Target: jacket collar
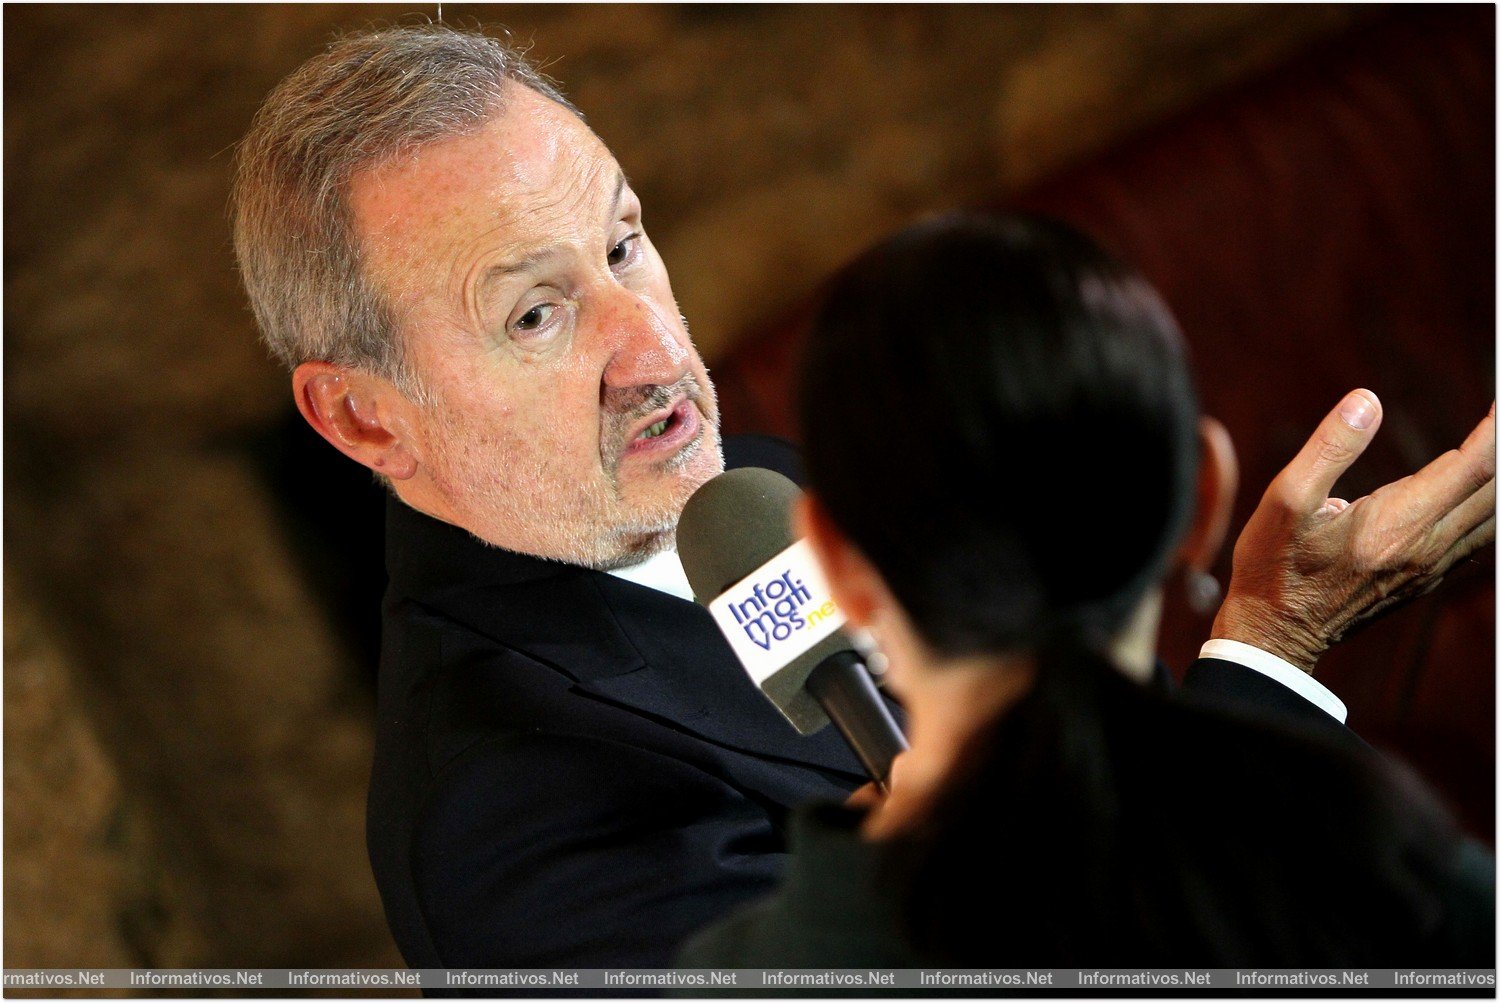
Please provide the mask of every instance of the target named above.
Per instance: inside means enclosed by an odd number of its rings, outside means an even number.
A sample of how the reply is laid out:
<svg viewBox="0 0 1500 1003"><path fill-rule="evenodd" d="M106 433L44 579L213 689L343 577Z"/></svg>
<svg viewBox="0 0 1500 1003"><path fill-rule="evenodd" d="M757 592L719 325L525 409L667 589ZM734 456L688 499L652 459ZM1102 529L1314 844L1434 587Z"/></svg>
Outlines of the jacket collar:
<svg viewBox="0 0 1500 1003"><path fill-rule="evenodd" d="M392 591L430 607L501 644L526 652L577 680L612 676L639 669L646 663L599 600L596 578L609 577L600 572L492 546L459 527L425 515L393 497L387 499L386 541L388 570Z"/></svg>

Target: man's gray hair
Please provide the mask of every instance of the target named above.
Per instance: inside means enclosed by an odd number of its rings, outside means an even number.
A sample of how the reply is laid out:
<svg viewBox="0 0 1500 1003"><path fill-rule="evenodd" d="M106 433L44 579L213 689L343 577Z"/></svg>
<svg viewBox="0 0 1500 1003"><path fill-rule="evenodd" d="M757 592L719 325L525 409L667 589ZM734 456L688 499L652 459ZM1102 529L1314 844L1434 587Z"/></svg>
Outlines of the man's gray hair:
<svg viewBox="0 0 1500 1003"><path fill-rule="evenodd" d="M560 92L513 48L489 36L434 26L387 28L341 37L278 84L260 108L237 152L231 203L235 251L261 335L273 354L290 368L309 360L325 361L386 376L408 395L420 394L418 381L408 367L391 304L362 268L362 251L348 202L348 182L358 172L428 143L474 132L497 111L507 79L527 86L577 112Z"/></svg>

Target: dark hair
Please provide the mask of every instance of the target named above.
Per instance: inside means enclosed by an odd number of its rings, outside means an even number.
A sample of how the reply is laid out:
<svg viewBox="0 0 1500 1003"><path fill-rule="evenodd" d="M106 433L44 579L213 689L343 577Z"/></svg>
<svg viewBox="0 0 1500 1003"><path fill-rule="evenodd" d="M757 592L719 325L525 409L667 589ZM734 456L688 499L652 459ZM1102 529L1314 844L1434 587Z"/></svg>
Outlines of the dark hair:
<svg viewBox="0 0 1500 1003"><path fill-rule="evenodd" d="M910 229L859 258L831 287L808 347L801 394L806 460L811 482L833 519L866 550L928 643L945 655L1026 647L1049 635L1096 641L1115 633L1162 572L1191 514L1197 455L1197 403L1174 321L1151 287L1070 228L1038 218L951 217Z"/></svg>
<svg viewBox="0 0 1500 1003"><path fill-rule="evenodd" d="M979 738L919 829L891 849L892 877L904 880L911 940L936 963L1044 965L1417 964L1445 922L1436 888L1452 865L1456 841L1446 817L1416 785L1329 741L1161 696L1127 680L1104 659L1104 647L1163 576L1193 511L1198 410L1181 339L1164 303L1143 279L1072 228L1033 216L948 217L910 229L864 254L831 283L809 339L800 397L808 481L835 522L878 568L925 642L942 655L1031 652L1037 668L1034 688Z"/></svg>

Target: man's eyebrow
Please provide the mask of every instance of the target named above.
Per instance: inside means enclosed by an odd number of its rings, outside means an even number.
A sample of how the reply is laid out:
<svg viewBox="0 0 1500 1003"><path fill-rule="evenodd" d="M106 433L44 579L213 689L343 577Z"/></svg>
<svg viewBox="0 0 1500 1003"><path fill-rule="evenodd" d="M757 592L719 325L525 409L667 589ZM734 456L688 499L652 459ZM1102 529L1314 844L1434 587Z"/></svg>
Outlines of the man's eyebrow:
<svg viewBox="0 0 1500 1003"><path fill-rule="evenodd" d="M493 265L485 268L479 282L481 288L498 279L533 269L546 260L560 253L556 247L543 247L528 252L515 260L502 264ZM622 168L618 174L615 193L609 215L611 219L618 213L628 182Z"/></svg>
<svg viewBox="0 0 1500 1003"><path fill-rule="evenodd" d="M545 247L533 250L508 263L493 265L486 268L481 278L481 284L486 284L496 279L531 270L549 258L556 256L560 252L554 247Z"/></svg>
<svg viewBox="0 0 1500 1003"><path fill-rule="evenodd" d="M624 194L627 184L627 179L623 169L620 169L617 180L616 189L609 216L612 218L618 213Z"/></svg>

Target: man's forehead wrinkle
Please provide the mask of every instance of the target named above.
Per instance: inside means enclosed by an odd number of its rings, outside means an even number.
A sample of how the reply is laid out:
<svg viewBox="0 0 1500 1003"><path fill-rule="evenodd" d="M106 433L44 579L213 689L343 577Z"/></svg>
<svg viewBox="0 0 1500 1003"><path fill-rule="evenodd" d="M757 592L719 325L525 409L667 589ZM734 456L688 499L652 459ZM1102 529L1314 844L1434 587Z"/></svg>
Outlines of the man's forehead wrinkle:
<svg viewBox="0 0 1500 1003"><path fill-rule="evenodd" d="M539 233L577 232L591 225L595 214L587 212L589 205L597 196L596 181L606 165L596 161L590 164L581 157L573 166L576 171L579 164L583 164L582 176L560 186L552 192L544 194L532 205L521 207L516 214L516 220Z"/></svg>
<svg viewBox="0 0 1500 1003"><path fill-rule="evenodd" d="M507 101L498 114L474 132L440 141L361 171L350 181L358 228L371 250L373 269L396 297L432 301L441 313L451 316L456 309L470 323L480 319L477 302L492 268L551 251L588 256L608 237L597 232L612 221L599 218L614 209L626 189L624 173L597 135L564 109L524 92Z"/></svg>
<svg viewBox="0 0 1500 1003"><path fill-rule="evenodd" d="M587 255L599 238L592 221L599 213L590 206L601 192L596 182L613 165L590 158L576 158L568 169L577 175L570 181L551 186L529 203L496 210L496 225L472 240L459 258L473 263L466 269L468 283L477 283L479 292L492 281L513 273L548 257L569 252Z"/></svg>

